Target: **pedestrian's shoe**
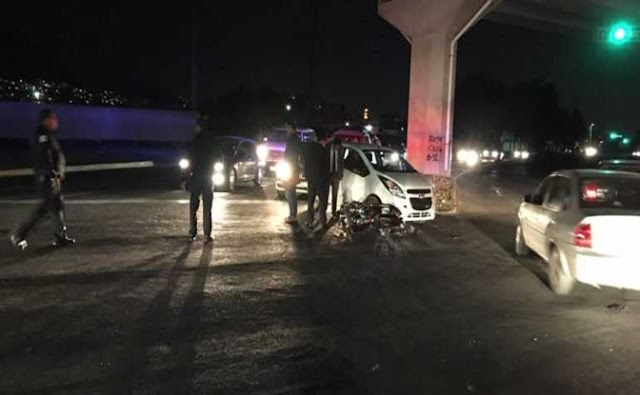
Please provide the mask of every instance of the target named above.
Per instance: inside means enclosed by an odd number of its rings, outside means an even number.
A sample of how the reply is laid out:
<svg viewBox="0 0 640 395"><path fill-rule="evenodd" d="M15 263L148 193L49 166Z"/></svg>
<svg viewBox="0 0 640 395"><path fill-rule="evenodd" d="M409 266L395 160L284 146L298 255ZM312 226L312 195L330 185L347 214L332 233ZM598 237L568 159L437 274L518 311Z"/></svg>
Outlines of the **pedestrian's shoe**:
<svg viewBox="0 0 640 395"><path fill-rule="evenodd" d="M28 247L28 244L26 240L15 235L10 235L10 241L12 245L13 246L23 251Z"/></svg>
<svg viewBox="0 0 640 395"><path fill-rule="evenodd" d="M188 241L188 242L192 243L196 241L197 240L197 236L189 236Z"/></svg>
<svg viewBox="0 0 640 395"><path fill-rule="evenodd" d="M206 236L204 240L204 244L208 244L212 242L213 242L213 238L210 236Z"/></svg>
<svg viewBox="0 0 640 395"><path fill-rule="evenodd" d="M70 237L65 233L64 233L60 236L61 235L56 235L53 245L56 247L64 247L76 243L76 240Z"/></svg>

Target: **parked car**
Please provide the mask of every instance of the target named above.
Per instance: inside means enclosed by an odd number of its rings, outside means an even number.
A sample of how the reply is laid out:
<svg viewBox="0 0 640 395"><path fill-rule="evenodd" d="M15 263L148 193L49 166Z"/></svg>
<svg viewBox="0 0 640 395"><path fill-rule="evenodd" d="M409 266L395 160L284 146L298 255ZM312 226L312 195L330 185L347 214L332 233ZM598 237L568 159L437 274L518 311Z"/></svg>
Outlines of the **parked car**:
<svg viewBox="0 0 640 395"><path fill-rule="evenodd" d="M640 233L640 174L618 171L582 169L556 172L547 177L533 193L526 196L518 211L519 224L516 231L515 250L517 255L526 255L531 250L548 262L549 270L549 284L553 291L559 294L566 294L571 291L576 281L597 286L605 285L621 288L640 289L640 266L638 260L637 238Z"/></svg>
<svg viewBox="0 0 640 395"><path fill-rule="evenodd" d="M250 182L257 186L261 186L263 181L265 169L264 154L261 150L259 145L253 140L241 137L231 136L213 138L213 143L219 153L214 163L213 183L216 191L234 191L238 183L246 183ZM179 163L183 177L188 176L190 164L186 158L182 158Z"/></svg>
<svg viewBox="0 0 640 395"><path fill-rule="evenodd" d="M327 138L322 141L322 144L325 145L332 141L335 138L339 138L344 143L358 144L375 145L381 145L380 141L377 136L372 134L365 131L343 130L339 130L334 132Z"/></svg>
<svg viewBox="0 0 640 395"><path fill-rule="evenodd" d="M283 158L286 146L287 136L285 128L274 128L262 136L263 141L260 146L264 147L266 154L266 167L270 172L275 172L275 167ZM298 136L301 142L317 141L317 137L315 131L312 129L297 129Z"/></svg>
<svg viewBox="0 0 640 395"><path fill-rule="evenodd" d="M429 178L417 172L402 156L399 152L390 148L373 145L363 145L345 144L345 168L343 181L341 186L343 201L359 201L388 204L396 208L401 212L403 220L409 222L424 222L435 218L434 186Z"/></svg>

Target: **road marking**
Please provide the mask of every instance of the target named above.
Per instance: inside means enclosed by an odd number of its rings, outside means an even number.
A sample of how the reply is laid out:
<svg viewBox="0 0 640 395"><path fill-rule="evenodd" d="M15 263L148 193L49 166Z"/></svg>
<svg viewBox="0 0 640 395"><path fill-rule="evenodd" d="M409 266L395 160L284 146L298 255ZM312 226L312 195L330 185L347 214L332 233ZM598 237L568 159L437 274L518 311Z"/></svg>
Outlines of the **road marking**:
<svg viewBox="0 0 640 395"><path fill-rule="evenodd" d="M122 169L145 168L153 167L155 162L149 161L141 161L139 162L109 163L81 165L75 165L66 167L66 173L112 170ZM33 175L34 173L33 169L27 168L25 169L18 169L0 170L0 178L7 177L16 177Z"/></svg>

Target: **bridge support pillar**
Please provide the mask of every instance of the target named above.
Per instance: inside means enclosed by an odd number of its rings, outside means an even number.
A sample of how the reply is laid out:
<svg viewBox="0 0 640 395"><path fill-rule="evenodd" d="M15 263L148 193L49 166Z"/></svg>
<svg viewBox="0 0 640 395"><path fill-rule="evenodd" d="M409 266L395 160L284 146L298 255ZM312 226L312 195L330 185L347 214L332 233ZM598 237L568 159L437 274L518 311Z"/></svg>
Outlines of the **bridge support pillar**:
<svg viewBox="0 0 640 395"><path fill-rule="evenodd" d="M403 33L411 45L411 59L408 124L408 159L421 173L434 175L450 176L451 172L452 155L451 151L457 46L459 38L501 0L381 0L379 6L379 14Z"/></svg>

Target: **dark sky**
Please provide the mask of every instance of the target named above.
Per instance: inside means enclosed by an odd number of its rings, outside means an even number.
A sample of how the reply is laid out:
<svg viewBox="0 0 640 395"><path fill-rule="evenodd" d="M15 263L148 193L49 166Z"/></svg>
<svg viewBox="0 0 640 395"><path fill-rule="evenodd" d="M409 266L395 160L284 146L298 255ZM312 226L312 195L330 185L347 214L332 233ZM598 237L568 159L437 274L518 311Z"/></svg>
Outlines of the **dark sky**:
<svg viewBox="0 0 640 395"><path fill-rule="evenodd" d="M30 2L14 5L10 19L4 14L1 35L6 55L0 65L0 76L44 77L67 81L89 88L110 88L129 96L188 96L189 55L192 22L190 1L166 4L134 2L112 3L83 2L49 2L47 7L39 7ZM640 45L614 52L589 37L545 33L484 21L465 36L460 45L458 76L481 71L491 72L497 79L510 83L538 78L554 82L558 87L562 104L568 107L580 107L586 120L622 127L640 127L640 111L634 109L640 102ZM201 96L216 97L238 86L253 87L267 85L283 91L305 92L309 84L310 41L312 29L312 0L212 1L196 3L200 77L199 86ZM318 92L325 100L346 103L353 112L367 104L377 111L406 113L410 47L401 35L377 15L377 0L318 0L318 17L316 84Z"/></svg>

